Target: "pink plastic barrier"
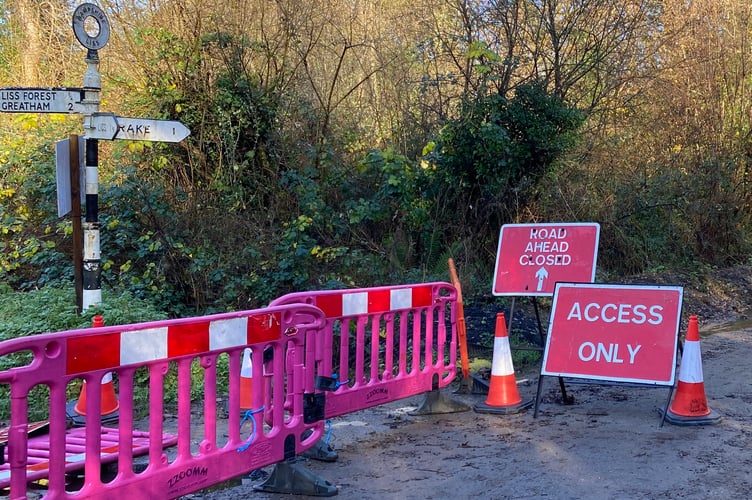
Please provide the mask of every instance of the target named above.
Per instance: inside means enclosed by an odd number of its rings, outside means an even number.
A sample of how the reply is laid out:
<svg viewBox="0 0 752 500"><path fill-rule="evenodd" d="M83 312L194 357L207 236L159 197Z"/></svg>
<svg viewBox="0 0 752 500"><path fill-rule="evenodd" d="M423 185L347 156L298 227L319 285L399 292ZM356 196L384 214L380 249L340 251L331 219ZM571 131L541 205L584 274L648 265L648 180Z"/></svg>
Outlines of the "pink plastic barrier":
<svg viewBox="0 0 752 500"><path fill-rule="evenodd" d="M0 456L0 488L9 488L9 498L24 499L30 482L46 479L33 487L47 489L47 498L175 498L291 458L315 446L323 434L323 419L446 387L456 376L456 289L447 283L424 284L349 290L309 292L287 295L264 309L196 318L94 328L26 337L0 343L0 366L14 366L0 371L0 386L10 386L11 425L5 454ZM38 403L40 386L48 391L49 433L29 438L27 431L30 390ZM86 382L86 428L67 430L67 398L74 383L82 379ZM102 377L113 373L119 400L119 419L116 428L101 427ZM177 402L174 408L165 404L165 380L176 380ZM240 390L250 384L252 409L242 418ZM242 359L246 346L251 348L250 368ZM117 468L109 478L101 466L110 463ZM138 422L137 412L148 407L148 419ZM226 386L228 402L217 399ZM171 418L176 425L164 428ZM140 393L148 402L135 399Z"/></svg>
<svg viewBox="0 0 752 500"><path fill-rule="evenodd" d="M26 468L28 481L36 481L49 476L50 435L46 433L29 438L27 446L27 461ZM65 436L65 473L74 473L82 469L85 465L86 445L86 432L84 428L68 429ZM119 432L117 428L102 427L100 434L100 455L102 464L117 462L120 451ZM132 451L133 456L148 454L149 448L149 432L133 430ZM7 487L10 483L10 468L5 455L3 464L0 468L0 487ZM163 447L174 446L177 442L177 436L169 434L163 434Z"/></svg>
<svg viewBox="0 0 752 500"><path fill-rule="evenodd" d="M9 498L26 498L27 482L46 476L47 498L174 498L295 456L314 446L324 431L322 423L304 419L304 380L313 380L313 367L308 364L306 341L324 327L323 312L312 306L301 304L195 318L78 330L14 339L0 344L0 360L15 367L0 371L0 385L11 386L11 418L4 469L0 469L0 487L10 487ZM40 385L49 388L49 449L40 451L37 437L27 437L29 392ZM87 381L86 428L76 431L66 430L66 391L77 378ZM114 374L119 395L119 420L115 429L101 428L101 379L108 371ZM252 414L241 429L240 390L241 359L245 347L252 348ZM176 439L165 431L164 380L170 376L177 379L177 406L169 412L176 415ZM77 491L66 491L66 476L78 465L84 478ZM113 478L102 478L102 465L117 458L117 470ZM137 411L149 404L146 429L138 430ZM148 402L135 402L134 397L138 387L148 386ZM228 403L217 401L220 382L227 383ZM288 376L266 377L270 387L266 391L262 369ZM198 413L192 405L191 397L204 399ZM143 452L149 461L139 464L133 458ZM265 367L264 352L272 355ZM176 448L163 448L175 441ZM202 380L197 388L192 380Z"/></svg>
<svg viewBox="0 0 752 500"><path fill-rule="evenodd" d="M457 295L454 287L447 283L427 283L427 284L326 291L317 291L288 294L272 302L272 307L287 304L309 304L320 308L326 316L326 325L322 336L317 336L315 346L309 345L306 354L306 366L315 365L315 373L308 371L304 383L308 399L308 411L318 418L329 418L431 391L448 385L456 376L457 333L456 326Z"/></svg>

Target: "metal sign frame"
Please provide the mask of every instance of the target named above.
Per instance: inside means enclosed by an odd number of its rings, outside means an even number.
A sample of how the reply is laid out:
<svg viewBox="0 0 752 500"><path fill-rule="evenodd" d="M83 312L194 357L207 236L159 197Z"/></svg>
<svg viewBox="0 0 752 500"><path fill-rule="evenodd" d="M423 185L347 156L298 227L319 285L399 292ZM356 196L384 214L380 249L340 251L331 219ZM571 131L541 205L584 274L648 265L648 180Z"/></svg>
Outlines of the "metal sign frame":
<svg viewBox="0 0 752 500"><path fill-rule="evenodd" d="M543 380L544 376L554 376L563 381L565 377L581 381L610 385L625 385L641 387L669 387L668 407L675 380L683 296L682 286L575 283L556 283L546 342L537 391L534 418L539 408Z"/></svg>

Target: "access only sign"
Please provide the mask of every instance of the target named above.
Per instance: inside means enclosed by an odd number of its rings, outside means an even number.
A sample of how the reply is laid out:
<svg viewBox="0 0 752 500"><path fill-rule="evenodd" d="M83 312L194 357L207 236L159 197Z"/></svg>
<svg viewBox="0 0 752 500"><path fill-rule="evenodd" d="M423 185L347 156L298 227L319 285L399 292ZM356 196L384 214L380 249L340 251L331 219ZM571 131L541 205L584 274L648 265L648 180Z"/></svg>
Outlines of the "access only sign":
<svg viewBox="0 0 752 500"><path fill-rule="evenodd" d="M580 378L671 386L674 381L683 292L683 288L676 286L621 285L571 283L558 283L555 290L541 375Z"/></svg>
<svg viewBox="0 0 752 500"><path fill-rule="evenodd" d="M508 224L501 227L492 291L494 295L552 296L556 282L593 282L595 275L600 227L598 223L552 223L548 224Z"/></svg>

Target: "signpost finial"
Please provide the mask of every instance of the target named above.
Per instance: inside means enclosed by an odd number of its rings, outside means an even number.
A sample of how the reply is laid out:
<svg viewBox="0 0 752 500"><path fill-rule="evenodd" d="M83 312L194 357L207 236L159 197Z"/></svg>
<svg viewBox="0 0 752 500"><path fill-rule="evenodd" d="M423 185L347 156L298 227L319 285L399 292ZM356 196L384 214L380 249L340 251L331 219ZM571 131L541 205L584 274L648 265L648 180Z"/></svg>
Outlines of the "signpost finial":
<svg viewBox="0 0 752 500"><path fill-rule="evenodd" d="M74 11L72 24L74 33L77 39L83 46L91 51L96 51L105 46L109 38L110 32L110 27L109 22L103 10L95 4L89 3L85 3L78 6Z"/></svg>

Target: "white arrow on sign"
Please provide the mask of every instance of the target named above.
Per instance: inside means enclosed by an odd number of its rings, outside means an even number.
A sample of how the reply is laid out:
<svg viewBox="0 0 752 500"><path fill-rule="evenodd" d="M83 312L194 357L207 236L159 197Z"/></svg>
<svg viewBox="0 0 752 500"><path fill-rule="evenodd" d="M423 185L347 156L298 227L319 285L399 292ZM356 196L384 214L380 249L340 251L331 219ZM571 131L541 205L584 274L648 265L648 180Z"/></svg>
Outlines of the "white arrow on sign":
<svg viewBox="0 0 752 500"><path fill-rule="evenodd" d="M29 88L12 87L8 88L0 88L0 112L21 113L84 113L88 111L93 111L91 103L87 105L82 102L85 96L85 89L73 88Z"/></svg>
<svg viewBox="0 0 752 500"><path fill-rule="evenodd" d="M132 118L122 117L109 113L94 113L90 118L90 122L86 129L86 137L91 139L148 141L155 142L179 142L190 135L190 131L185 125L178 121Z"/></svg>
<svg viewBox="0 0 752 500"><path fill-rule="evenodd" d="M549 274L545 267L541 267L536 273L535 276L538 280L538 282L537 291L541 291L543 288L543 284L544 280L548 277Z"/></svg>

